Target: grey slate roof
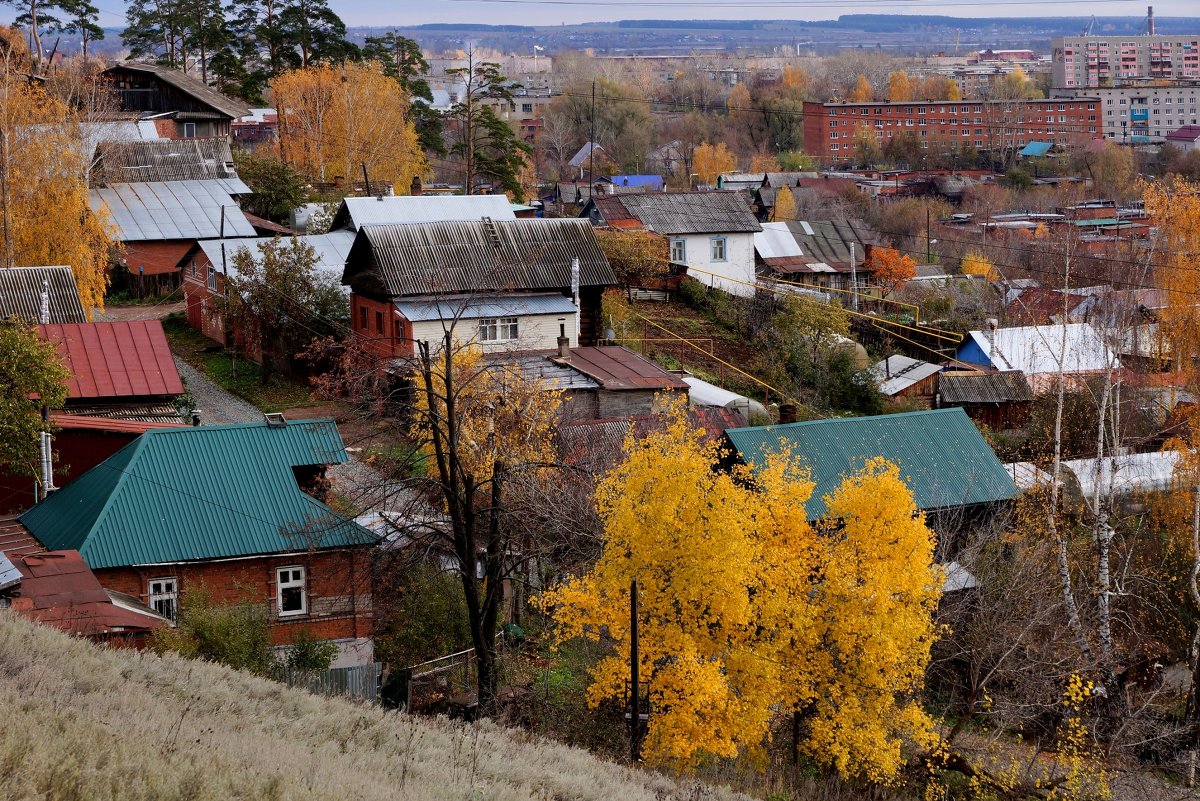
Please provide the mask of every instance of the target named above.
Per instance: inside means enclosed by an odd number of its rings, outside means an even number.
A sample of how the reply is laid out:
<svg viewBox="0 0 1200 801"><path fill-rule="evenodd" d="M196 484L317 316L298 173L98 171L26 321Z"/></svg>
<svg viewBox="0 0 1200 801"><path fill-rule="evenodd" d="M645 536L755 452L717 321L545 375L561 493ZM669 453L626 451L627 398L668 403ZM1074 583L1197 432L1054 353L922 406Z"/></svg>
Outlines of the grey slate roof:
<svg viewBox="0 0 1200 801"><path fill-rule="evenodd" d="M620 202L632 217L636 218L647 228L665 235L716 233L750 233L762 231L761 227L745 200L740 194L732 192L694 192L690 193L656 193L620 196Z"/></svg>
<svg viewBox="0 0 1200 801"><path fill-rule="evenodd" d="M939 365L912 358L907 356L897 354L892 355L868 368L871 375L884 395L891 397L905 390L937 373L942 369Z"/></svg>
<svg viewBox="0 0 1200 801"><path fill-rule="evenodd" d="M256 233L228 192L229 179L200 180L114 184L110 187L90 189L90 206L96 212L106 209L118 230L118 238L123 242L218 238L221 234L221 208L226 206L224 232L226 237L254 237Z"/></svg>
<svg viewBox="0 0 1200 801"><path fill-rule="evenodd" d="M45 267L28 267L0 268L0 320L14 316L29 323L39 323L41 308L41 295L46 281L49 286L49 322L53 324L82 323L87 321L72 270L67 266L49 266Z"/></svg>
<svg viewBox="0 0 1200 801"><path fill-rule="evenodd" d="M238 178L228 142L223 139L157 139L136 141L101 141L96 148L94 159L96 164L90 177L93 186L119 183ZM226 190L232 192L233 183L229 183Z"/></svg>
<svg viewBox="0 0 1200 801"><path fill-rule="evenodd" d="M881 243L879 236L863 222L854 220L840 220L836 221L787 221L787 226L803 250L804 255L833 266L850 263L850 243L854 243L856 247L855 257L857 264L862 267L865 256L866 245L876 245Z"/></svg>
<svg viewBox="0 0 1200 801"><path fill-rule="evenodd" d="M940 377L939 390L942 403L947 404L976 403L1003 403L1017 401L1032 401L1034 395L1023 371L1003 371L992 373L969 373L963 374L947 373Z"/></svg>
<svg viewBox="0 0 1200 801"><path fill-rule="evenodd" d="M406 225L374 225L362 227L351 250L342 280L360 294L406 297L436 294L458 294L503 291L560 290L571 286L572 259L579 259L581 287L602 287L616 284L616 278L597 242L591 226L585 219L552 219L519 219L503 221L455 221Z"/></svg>
<svg viewBox="0 0 1200 801"><path fill-rule="evenodd" d="M498 221L516 219L511 203L505 195L421 195L413 196L353 197L344 199L333 219L331 229L357 230L366 225L408 224L462 220L479 220L486 216Z"/></svg>
<svg viewBox="0 0 1200 801"><path fill-rule="evenodd" d="M249 108L211 88L201 81L172 68L146 63L126 61L113 65L117 68L152 74L164 82L189 95L196 100L233 119L241 118L250 114Z"/></svg>
<svg viewBox="0 0 1200 801"><path fill-rule="evenodd" d="M395 305L398 311L411 322L515 316L561 314L574 314L577 310L572 300L561 294L524 294L497 296L463 296L456 298L444 298L397 301Z"/></svg>

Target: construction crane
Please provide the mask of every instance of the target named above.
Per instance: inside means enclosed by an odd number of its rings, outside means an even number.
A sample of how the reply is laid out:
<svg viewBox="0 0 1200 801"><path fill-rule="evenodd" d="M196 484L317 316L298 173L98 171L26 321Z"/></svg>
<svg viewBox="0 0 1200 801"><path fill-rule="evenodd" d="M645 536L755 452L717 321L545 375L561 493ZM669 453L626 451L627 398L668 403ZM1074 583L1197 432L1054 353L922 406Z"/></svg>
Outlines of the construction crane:
<svg viewBox="0 0 1200 801"><path fill-rule="evenodd" d="M1097 23L1097 19L1094 13L1091 18L1086 27L1082 33L1083 36L1091 36L1093 28Z"/></svg>

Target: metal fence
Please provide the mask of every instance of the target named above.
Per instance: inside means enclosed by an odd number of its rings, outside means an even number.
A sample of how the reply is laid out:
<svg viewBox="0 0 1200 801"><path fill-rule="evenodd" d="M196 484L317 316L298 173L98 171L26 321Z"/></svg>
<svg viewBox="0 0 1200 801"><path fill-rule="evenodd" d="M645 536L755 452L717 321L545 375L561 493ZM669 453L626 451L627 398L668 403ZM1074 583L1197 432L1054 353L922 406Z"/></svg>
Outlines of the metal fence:
<svg viewBox="0 0 1200 801"><path fill-rule="evenodd" d="M344 697L374 703L378 702L382 663L373 663L365 665L333 669L316 673L285 671L283 679L289 686L304 688L314 693L331 696Z"/></svg>
<svg viewBox="0 0 1200 801"><path fill-rule="evenodd" d="M470 704L466 696L471 694L475 683L476 673L475 652L473 648L405 668L397 674L396 703L409 711L422 712L440 710L454 704Z"/></svg>

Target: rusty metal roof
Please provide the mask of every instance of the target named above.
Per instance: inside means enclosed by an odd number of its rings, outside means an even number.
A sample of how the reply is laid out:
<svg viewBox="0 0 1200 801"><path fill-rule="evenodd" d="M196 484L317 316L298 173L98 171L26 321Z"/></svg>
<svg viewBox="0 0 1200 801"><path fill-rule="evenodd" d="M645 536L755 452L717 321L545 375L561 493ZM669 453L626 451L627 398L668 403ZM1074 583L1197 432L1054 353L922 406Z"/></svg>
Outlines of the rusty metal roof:
<svg viewBox="0 0 1200 801"><path fill-rule="evenodd" d="M403 225L368 225L360 229L349 256L342 282L361 294L396 297L500 291L560 290L571 287L572 259L579 259L581 287L604 287L616 284L616 278L586 219L516 219L457 221Z"/></svg>
<svg viewBox="0 0 1200 801"><path fill-rule="evenodd" d="M63 550L9 557L12 564L22 575L19 595L11 600L12 611L35 621L66 631L88 636L151 630L166 624L166 619L149 610L141 611L116 605L77 550Z"/></svg>
<svg viewBox="0 0 1200 801"><path fill-rule="evenodd" d="M579 347L570 350L569 359L554 359L558 363L568 365L598 382L605 391L644 390L687 390L688 386L680 377L669 372L624 346L603 346Z"/></svg>
<svg viewBox="0 0 1200 801"><path fill-rule="evenodd" d="M120 433L140 434L150 430L161 428L186 427L172 406L172 420L166 421L149 421L138 419L128 419L97 415L97 416L51 412L51 422L56 428L71 430L87 430Z"/></svg>
<svg viewBox="0 0 1200 801"><path fill-rule="evenodd" d="M87 321L72 270L69 266L36 266L28 267L0 268L0 320L14 316L28 323L39 323L42 303L41 296L44 288L48 287L50 323L82 323Z"/></svg>
<svg viewBox="0 0 1200 801"><path fill-rule="evenodd" d="M40 336L56 345L65 367L70 371L69 399L122 398L182 395L184 388L159 320L128 321L39 326Z"/></svg>
<svg viewBox="0 0 1200 801"><path fill-rule="evenodd" d="M16 515L0 516L0 552L12 557L40 552L45 550L41 544L18 519Z"/></svg>

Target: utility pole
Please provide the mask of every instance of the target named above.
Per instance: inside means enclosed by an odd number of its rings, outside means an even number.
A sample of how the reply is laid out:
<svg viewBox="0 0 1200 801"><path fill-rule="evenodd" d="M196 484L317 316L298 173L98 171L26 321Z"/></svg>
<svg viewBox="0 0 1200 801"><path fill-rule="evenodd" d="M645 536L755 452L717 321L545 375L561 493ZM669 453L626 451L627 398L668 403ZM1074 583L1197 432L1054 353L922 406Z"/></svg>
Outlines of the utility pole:
<svg viewBox="0 0 1200 801"><path fill-rule="evenodd" d="M926 264L930 264L932 262L931 249L932 240L931 239L931 231L930 227L931 223L931 211L928 205L926 205L926 237L927 241L926 256Z"/></svg>
<svg viewBox="0 0 1200 801"><path fill-rule="evenodd" d="M855 242L849 242L850 254L851 290L852 306L855 311L859 309L858 300L855 255Z"/></svg>
<svg viewBox="0 0 1200 801"><path fill-rule="evenodd" d="M592 83L589 138L589 162L588 166L589 178L589 199L595 186L594 165L594 158L596 145L595 138L595 105L596 101L595 82L594 77Z"/></svg>
<svg viewBox="0 0 1200 801"><path fill-rule="evenodd" d="M638 592L636 579L631 579L630 611L630 684L631 688L630 727L630 756L632 762L638 762L640 755L640 733L641 727L639 698L640 690L638 636Z"/></svg>
<svg viewBox="0 0 1200 801"><path fill-rule="evenodd" d="M372 197L373 195L367 167L365 160L361 164L364 180L365 193L367 197Z"/></svg>

